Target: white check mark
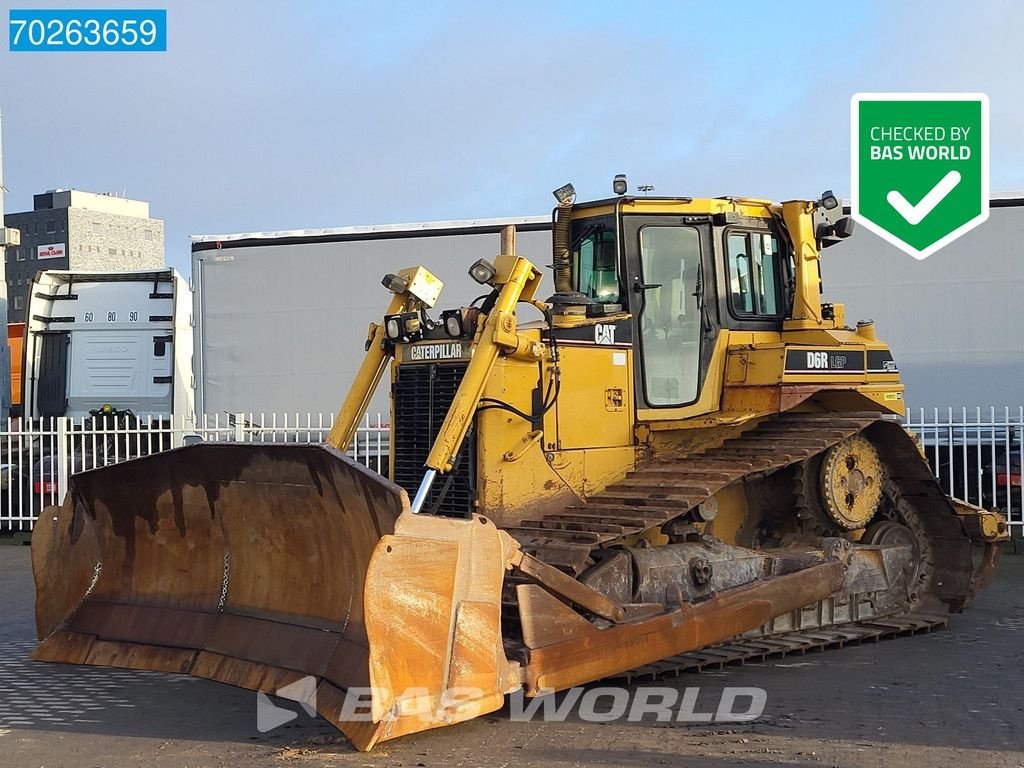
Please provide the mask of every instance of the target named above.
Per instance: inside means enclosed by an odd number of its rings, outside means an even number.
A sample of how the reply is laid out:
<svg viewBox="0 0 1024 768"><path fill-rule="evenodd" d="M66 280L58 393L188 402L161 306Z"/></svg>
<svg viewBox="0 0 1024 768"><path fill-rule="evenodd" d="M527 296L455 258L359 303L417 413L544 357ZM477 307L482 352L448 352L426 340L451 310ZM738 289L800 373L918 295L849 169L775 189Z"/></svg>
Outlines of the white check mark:
<svg viewBox="0 0 1024 768"><path fill-rule="evenodd" d="M912 225L920 223L961 181L961 174L955 170L948 173L915 205L911 205L899 191L893 190L889 192L886 199L898 213Z"/></svg>

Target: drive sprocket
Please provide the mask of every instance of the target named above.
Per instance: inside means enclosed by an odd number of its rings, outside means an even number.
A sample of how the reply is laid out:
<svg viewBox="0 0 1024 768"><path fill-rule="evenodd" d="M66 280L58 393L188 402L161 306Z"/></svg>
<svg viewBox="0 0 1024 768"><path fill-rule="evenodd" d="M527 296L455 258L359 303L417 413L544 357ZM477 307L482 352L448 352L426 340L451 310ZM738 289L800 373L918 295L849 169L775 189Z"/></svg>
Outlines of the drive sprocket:
<svg viewBox="0 0 1024 768"><path fill-rule="evenodd" d="M863 436L858 434L849 437L826 451L822 459L818 480L819 499L823 510L834 523L844 530L854 530L863 528L871 521L878 509L883 495L883 472L881 460L875 447Z"/></svg>
<svg viewBox="0 0 1024 768"><path fill-rule="evenodd" d="M794 501L805 532L820 536L829 536L866 527L879 510L882 501L885 476L880 457L875 447L861 434L855 434L834 445L827 450L799 464L794 474Z"/></svg>

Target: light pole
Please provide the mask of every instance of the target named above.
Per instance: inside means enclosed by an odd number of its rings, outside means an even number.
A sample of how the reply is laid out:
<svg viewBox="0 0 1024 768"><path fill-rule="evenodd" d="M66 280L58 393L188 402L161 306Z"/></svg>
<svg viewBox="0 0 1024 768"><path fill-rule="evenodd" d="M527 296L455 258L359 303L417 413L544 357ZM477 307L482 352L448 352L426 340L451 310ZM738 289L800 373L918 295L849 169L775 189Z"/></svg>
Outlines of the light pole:
<svg viewBox="0 0 1024 768"><path fill-rule="evenodd" d="M6 247L20 245L20 232L6 228L4 221L4 194L6 190L3 185L3 124L2 113L0 113L0 316L4 321L5 331L8 314L8 298L6 278ZM0 346L0 419L5 423L10 414L11 402L11 389L10 350L5 332Z"/></svg>

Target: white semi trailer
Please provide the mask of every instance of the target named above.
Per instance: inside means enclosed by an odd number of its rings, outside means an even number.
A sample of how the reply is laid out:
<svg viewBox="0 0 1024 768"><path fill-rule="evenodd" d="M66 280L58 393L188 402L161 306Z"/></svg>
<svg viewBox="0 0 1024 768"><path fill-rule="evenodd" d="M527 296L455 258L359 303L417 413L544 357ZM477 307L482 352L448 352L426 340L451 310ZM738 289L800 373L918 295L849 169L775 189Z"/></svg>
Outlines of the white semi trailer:
<svg viewBox="0 0 1024 768"><path fill-rule="evenodd" d="M517 251L540 264L551 263L551 216L538 216L256 233L194 236L192 240L192 280L194 289L196 398L198 413L224 418L225 414L274 414L307 415L335 413L362 359L368 323L378 321L390 295L380 284L384 275L408 266L425 265L443 282L442 305L453 306L471 302L482 290L467 274L468 267L480 257L491 258L499 253L501 227L514 224L519 232ZM370 405L370 412L388 418L388 394L385 382Z"/></svg>

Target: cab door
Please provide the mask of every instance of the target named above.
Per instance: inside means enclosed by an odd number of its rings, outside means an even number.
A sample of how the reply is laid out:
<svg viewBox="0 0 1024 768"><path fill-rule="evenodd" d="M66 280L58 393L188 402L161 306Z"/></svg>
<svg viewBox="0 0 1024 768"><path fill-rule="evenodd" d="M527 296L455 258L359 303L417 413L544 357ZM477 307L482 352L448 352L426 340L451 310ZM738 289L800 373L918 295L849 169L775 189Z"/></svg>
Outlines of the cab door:
<svg viewBox="0 0 1024 768"><path fill-rule="evenodd" d="M36 387L36 398L34 411L26 414L31 417L39 417L46 418L63 416L67 413L68 401L68 366L70 335L69 331L42 331L35 333L36 343L40 345L38 376Z"/></svg>
<svg viewBox="0 0 1024 768"><path fill-rule="evenodd" d="M704 222L698 217L661 216L627 217L623 221L630 311L636 319L635 376L638 408L678 408L695 403L699 398L706 375L709 356L717 331L704 300L706 263L711 262L710 221Z"/></svg>

